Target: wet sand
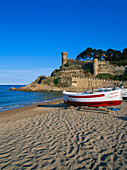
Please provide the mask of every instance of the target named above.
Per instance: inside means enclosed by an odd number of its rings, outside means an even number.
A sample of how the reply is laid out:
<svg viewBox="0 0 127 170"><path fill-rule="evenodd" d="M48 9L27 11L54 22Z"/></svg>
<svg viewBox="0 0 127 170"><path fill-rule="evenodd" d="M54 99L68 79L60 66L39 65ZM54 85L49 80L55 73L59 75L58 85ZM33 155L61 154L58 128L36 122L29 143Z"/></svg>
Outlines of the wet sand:
<svg viewBox="0 0 127 170"><path fill-rule="evenodd" d="M118 111L111 111L107 114L91 112L83 110L79 110L78 107L71 107L67 108L62 99L50 102L17 109L9 111L0 112L0 169L46 169L44 170L53 169L66 169L70 170L77 169L123 169L121 170L127 169L127 109L127 102L123 102L120 106L117 106L122 110Z"/></svg>

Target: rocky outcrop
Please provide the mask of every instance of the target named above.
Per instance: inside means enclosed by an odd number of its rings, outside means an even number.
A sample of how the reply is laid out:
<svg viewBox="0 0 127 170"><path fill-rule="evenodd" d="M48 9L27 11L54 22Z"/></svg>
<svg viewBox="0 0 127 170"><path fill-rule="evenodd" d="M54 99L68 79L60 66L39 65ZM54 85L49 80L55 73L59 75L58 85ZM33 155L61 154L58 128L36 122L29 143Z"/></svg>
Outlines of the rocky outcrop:
<svg viewBox="0 0 127 170"><path fill-rule="evenodd" d="M9 89L12 90L18 90L31 92L32 91L58 91L69 90L73 90L74 87L72 87L72 77L78 77L82 78L89 77L90 78L94 77L90 72L88 69L85 69L81 67L83 66L75 65L69 63L62 66L61 65L60 69L56 69L52 72L51 77L41 76L38 77L35 81L24 87L21 87L17 89L13 88Z"/></svg>
<svg viewBox="0 0 127 170"><path fill-rule="evenodd" d="M15 87L11 87L10 89L11 91L15 91L17 89Z"/></svg>
<svg viewBox="0 0 127 170"><path fill-rule="evenodd" d="M21 88L16 89L13 87L9 90L24 91L30 92L35 91L63 91L65 88L66 86L66 90L67 88L68 90L71 85L71 78L70 80L67 78L63 79L65 78L57 78L51 77L39 76L35 81L24 87L19 87Z"/></svg>

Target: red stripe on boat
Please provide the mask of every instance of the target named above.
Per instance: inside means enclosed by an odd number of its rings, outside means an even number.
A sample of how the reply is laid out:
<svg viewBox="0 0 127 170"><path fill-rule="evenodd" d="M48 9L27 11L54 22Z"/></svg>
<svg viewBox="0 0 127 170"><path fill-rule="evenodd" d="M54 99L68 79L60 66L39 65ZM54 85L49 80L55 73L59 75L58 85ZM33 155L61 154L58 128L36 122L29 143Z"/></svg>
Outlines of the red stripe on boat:
<svg viewBox="0 0 127 170"><path fill-rule="evenodd" d="M98 94L100 95L95 95L83 96L76 96L68 95L68 97L75 98L90 98L103 97L106 95L102 94Z"/></svg>
<svg viewBox="0 0 127 170"><path fill-rule="evenodd" d="M69 105L82 106L96 107L105 106L109 106L120 105L122 102L122 100L118 100L114 101L105 101L91 102L75 102L67 101L68 106Z"/></svg>

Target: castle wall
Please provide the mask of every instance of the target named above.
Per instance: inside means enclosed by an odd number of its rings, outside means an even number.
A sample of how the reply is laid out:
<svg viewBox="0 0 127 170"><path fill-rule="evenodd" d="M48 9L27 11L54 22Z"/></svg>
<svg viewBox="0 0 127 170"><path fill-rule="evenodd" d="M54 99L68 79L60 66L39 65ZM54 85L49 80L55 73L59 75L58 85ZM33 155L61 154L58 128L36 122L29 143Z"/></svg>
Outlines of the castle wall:
<svg viewBox="0 0 127 170"><path fill-rule="evenodd" d="M91 60L82 61L80 60L67 59L67 52L63 52L61 53L62 55L62 66L67 63L69 63L69 64L77 66L84 69L89 69L91 73L95 75L96 76L97 74L104 73L108 73L114 75L121 75L125 73L126 71L127 73L127 66L120 66L120 67L118 66L110 65L110 62L108 61L98 61L98 59L94 59L94 62Z"/></svg>
<svg viewBox="0 0 127 170"><path fill-rule="evenodd" d="M114 75L121 75L125 73L126 71L127 73L127 66L115 66L108 64L103 64L99 63L99 66L98 73L108 73Z"/></svg>
<svg viewBox="0 0 127 170"><path fill-rule="evenodd" d="M84 69L89 69L91 73L92 73L96 76L97 74L104 73L108 73L114 75L121 75L125 73L126 71L127 73L127 66L120 66L120 67L118 66L110 65L110 62L108 61L98 61L98 63L96 58L94 61L94 62L91 60L84 61L69 59L67 59L67 61L68 63L73 65L78 66Z"/></svg>
<svg viewBox="0 0 127 170"><path fill-rule="evenodd" d="M127 66L122 66L118 67L120 66L115 66L113 72L115 75L121 75L125 73L126 71L127 73Z"/></svg>
<svg viewBox="0 0 127 170"><path fill-rule="evenodd" d="M72 87L79 89L84 89L88 90L92 89L92 85L94 89L97 89L99 87L114 86L116 84L118 86L120 82L121 81L113 81L103 80L97 79L83 78L73 77L72 80ZM127 82L124 82L123 84L126 88L127 86Z"/></svg>
<svg viewBox="0 0 127 170"><path fill-rule="evenodd" d="M85 71L85 69L89 69L92 74L93 72L93 61L89 60L85 61L75 60L71 59L73 60L70 59L67 59L67 61L69 64L77 66L84 69Z"/></svg>

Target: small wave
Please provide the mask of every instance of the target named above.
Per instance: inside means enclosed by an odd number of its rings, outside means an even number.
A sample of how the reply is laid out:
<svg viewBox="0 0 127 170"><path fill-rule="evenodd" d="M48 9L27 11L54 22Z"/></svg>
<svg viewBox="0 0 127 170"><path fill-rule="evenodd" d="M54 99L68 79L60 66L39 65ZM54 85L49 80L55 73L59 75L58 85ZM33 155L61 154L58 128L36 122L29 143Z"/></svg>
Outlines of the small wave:
<svg viewBox="0 0 127 170"><path fill-rule="evenodd" d="M0 107L0 112L3 111L11 110L14 109L28 106L36 104L38 102L32 102L34 103L21 104L14 105L10 106L6 106Z"/></svg>
<svg viewBox="0 0 127 170"><path fill-rule="evenodd" d="M62 98L60 97L58 98L49 99L39 102L34 102L22 104L13 105L0 107L0 112L4 111L11 110L18 108L25 107L36 104L43 103L55 100L60 99Z"/></svg>

